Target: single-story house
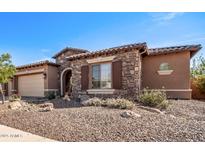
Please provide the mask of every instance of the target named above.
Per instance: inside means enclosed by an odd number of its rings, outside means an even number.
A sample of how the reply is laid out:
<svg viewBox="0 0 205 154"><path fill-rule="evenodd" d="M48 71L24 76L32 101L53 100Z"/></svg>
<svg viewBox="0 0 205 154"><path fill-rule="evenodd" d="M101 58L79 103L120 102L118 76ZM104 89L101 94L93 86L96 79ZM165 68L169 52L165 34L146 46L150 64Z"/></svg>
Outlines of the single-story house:
<svg viewBox="0 0 205 154"><path fill-rule="evenodd" d="M44 61L17 67L17 72L14 77L5 88L8 95L15 92L22 96L45 97L51 93L58 94L62 96L66 94L70 95L74 98L78 98L82 95L91 95L95 96L98 95L104 97L137 97L140 91L145 88L154 89L164 89L170 98L191 99L190 74L190 59L202 48L201 45L189 45L160 48L148 48L146 43L135 43L91 52L87 50L75 48L65 48L53 56L55 62Z"/></svg>

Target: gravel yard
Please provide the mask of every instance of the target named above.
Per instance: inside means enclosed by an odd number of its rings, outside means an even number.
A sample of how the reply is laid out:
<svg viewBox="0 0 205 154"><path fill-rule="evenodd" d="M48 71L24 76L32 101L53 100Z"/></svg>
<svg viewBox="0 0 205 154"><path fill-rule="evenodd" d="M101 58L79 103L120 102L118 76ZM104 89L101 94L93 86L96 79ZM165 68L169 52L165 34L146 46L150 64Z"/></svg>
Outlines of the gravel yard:
<svg viewBox="0 0 205 154"><path fill-rule="evenodd" d="M172 100L172 105L166 110L166 114L161 114L155 113L134 107L133 111L142 116L135 118L124 118L119 115L125 110L102 108L104 107L79 107L57 108L50 112L24 111L19 111L11 110L7 112L0 112L0 124L2 124L49 138L61 141L205 141L205 102L193 100L189 101L182 100L176 101Z"/></svg>

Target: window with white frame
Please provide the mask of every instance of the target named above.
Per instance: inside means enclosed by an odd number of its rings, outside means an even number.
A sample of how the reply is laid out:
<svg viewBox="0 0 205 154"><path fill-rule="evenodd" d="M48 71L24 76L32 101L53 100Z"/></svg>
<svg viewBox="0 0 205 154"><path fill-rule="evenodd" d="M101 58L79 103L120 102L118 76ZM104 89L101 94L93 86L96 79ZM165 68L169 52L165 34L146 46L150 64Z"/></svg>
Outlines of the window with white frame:
<svg viewBox="0 0 205 154"><path fill-rule="evenodd" d="M92 65L92 88L95 89L107 89L111 88L111 63L104 63L100 64L96 64Z"/></svg>
<svg viewBox="0 0 205 154"><path fill-rule="evenodd" d="M169 63L161 63L159 67L158 74L161 75L168 75L172 74L173 71L170 66Z"/></svg>
<svg viewBox="0 0 205 154"><path fill-rule="evenodd" d="M169 64L167 63L161 63L159 69L161 71L171 70L171 68Z"/></svg>

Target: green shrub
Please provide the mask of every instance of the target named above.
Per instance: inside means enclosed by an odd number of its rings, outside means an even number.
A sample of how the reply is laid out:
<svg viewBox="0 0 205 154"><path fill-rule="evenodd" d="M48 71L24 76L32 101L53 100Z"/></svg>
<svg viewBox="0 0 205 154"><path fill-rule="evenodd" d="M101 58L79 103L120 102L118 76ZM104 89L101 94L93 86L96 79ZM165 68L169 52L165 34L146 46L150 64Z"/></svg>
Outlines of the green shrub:
<svg viewBox="0 0 205 154"><path fill-rule="evenodd" d="M163 109L167 108L169 103L168 102L167 97L165 91L159 90L152 90L144 89L142 93L140 94L139 99L139 100L143 105L152 107L156 107L162 109Z"/></svg>
<svg viewBox="0 0 205 154"><path fill-rule="evenodd" d="M56 95L54 91L50 91L46 93L46 99L47 97L50 101L51 100L56 98Z"/></svg>
<svg viewBox="0 0 205 154"><path fill-rule="evenodd" d="M105 102L101 99L96 97L92 98L91 98L87 100L82 102L83 105L86 106L100 106Z"/></svg>
<svg viewBox="0 0 205 154"><path fill-rule="evenodd" d="M126 109L132 109L134 105L134 103L128 100L121 98L113 99L115 98L110 98L103 100L99 98L95 97L82 102L83 105L86 106L99 106L111 108Z"/></svg>
<svg viewBox="0 0 205 154"><path fill-rule="evenodd" d="M16 101L21 100L21 97L19 95L15 94L14 94L9 97L9 101L12 102Z"/></svg>
<svg viewBox="0 0 205 154"><path fill-rule="evenodd" d="M112 108L127 109L132 109L134 105L134 103L133 102L126 99L120 98L115 99L111 98L112 99L106 99L104 105L105 103L107 107Z"/></svg>
<svg viewBox="0 0 205 154"><path fill-rule="evenodd" d="M194 78L194 82L193 83L197 86L195 87L199 88L199 90L203 93L205 93L205 75L202 75L198 76Z"/></svg>
<svg viewBox="0 0 205 154"><path fill-rule="evenodd" d="M165 100L163 101L156 106L157 108L162 109L166 109L169 105L169 101L167 100Z"/></svg>

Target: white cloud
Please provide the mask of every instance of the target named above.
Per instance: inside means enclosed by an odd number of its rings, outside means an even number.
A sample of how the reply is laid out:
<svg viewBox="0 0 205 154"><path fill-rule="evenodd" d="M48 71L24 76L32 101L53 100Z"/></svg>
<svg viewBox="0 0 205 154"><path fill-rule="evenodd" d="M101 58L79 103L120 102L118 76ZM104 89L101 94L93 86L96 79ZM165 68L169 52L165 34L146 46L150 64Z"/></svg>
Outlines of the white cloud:
<svg viewBox="0 0 205 154"><path fill-rule="evenodd" d="M179 12L171 12L169 13L150 13L150 15L152 18L152 20L157 22L161 24L162 23L166 23L176 18L177 17L178 17L184 14L185 13Z"/></svg>

